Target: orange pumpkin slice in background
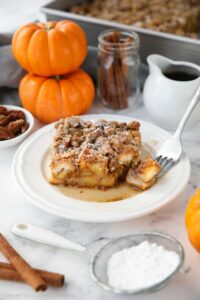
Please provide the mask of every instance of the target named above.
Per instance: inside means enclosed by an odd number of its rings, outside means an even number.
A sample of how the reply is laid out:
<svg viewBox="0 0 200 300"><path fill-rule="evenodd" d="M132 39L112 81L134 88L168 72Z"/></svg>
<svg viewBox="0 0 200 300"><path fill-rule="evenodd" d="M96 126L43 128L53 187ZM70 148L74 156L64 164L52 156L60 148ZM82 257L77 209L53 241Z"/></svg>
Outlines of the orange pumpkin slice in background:
<svg viewBox="0 0 200 300"><path fill-rule="evenodd" d="M51 76L63 74L74 71L82 64L87 54L87 42L85 33L79 25L74 22L67 20L57 22L53 21L45 24L41 23L30 23L23 26L18 29L13 36L12 43L12 50L15 58L22 67L29 72L42 76Z"/></svg>
<svg viewBox="0 0 200 300"><path fill-rule="evenodd" d="M36 117L41 121L47 123L53 122L63 117L68 117L74 115L79 115L83 113L89 109L93 101L95 93L95 88L92 80L88 74L80 69L76 70L78 71L53 78L48 78L42 77L28 73L21 81L19 87L19 96L24 107L32 113Z"/></svg>
<svg viewBox="0 0 200 300"><path fill-rule="evenodd" d="M185 222L188 234L189 239L191 243L198 252L200 252L200 187L191 198L187 206L186 211L185 218Z"/></svg>

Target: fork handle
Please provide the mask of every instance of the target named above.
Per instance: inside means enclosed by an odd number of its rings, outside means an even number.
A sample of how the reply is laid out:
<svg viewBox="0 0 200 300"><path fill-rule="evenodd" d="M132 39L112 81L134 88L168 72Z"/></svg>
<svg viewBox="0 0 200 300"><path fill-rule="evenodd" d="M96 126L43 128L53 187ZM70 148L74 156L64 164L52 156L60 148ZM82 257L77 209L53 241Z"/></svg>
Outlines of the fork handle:
<svg viewBox="0 0 200 300"><path fill-rule="evenodd" d="M190 116L190 115L196 106L200 99L200 85L196 90L192 99L187 109L178 126L178 127L175 132L174 135L175 138L180 138L181 135L186 123Z"/></svg>

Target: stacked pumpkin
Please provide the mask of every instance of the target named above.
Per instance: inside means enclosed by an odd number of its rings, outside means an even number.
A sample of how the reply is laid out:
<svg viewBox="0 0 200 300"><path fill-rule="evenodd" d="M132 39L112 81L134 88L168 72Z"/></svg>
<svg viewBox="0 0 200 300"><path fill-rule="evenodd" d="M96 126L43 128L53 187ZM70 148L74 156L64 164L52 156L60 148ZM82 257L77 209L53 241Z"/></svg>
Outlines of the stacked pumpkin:
<svg viewBox="0 0 200 300"><path fill-rule="evenodd" d="M67 20L57 22L50 22L46 24L38 23L37 24L31 23L20 27L15 33L12 40L12 50L15 57L19 64L29 73L21 80L19 88L19 96L22 102L23 106L41 121L47 123L52 122L64 117L81 114L88 110L92 103L95 92L94 85L88 74L79 68L83 62L87 54L87 42L85 33L79 25Z"/></svg>

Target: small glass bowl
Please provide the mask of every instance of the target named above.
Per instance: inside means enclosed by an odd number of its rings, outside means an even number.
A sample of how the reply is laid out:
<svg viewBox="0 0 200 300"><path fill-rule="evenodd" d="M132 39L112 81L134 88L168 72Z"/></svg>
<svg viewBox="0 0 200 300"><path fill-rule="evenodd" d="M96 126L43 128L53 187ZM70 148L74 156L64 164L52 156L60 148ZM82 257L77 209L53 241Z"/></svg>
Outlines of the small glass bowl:
<svg viewBox="0 0 200 300"><path fill-rule="evenodd" d="M109 243L98 251L94 258L92 265L92 276L95 282L101 287L106 290L111 291L115 293L122 294L136 294L152 292L156 291L164 287L169 281L181 268L183 264L184 260L184 251L182 246L177 240L170 236L164 233L160 232L144 232L126 236L115 240ZM172 251L178 254L179 258L179 262L175 270L171 273L163 280L159 282L152 286L146 288L135 290L123 290L115 288L109 285L108 280L107 271L108 261L112 254L121 250L125 248L129 248L136 245L140 244L145 241L147 241L151 243L155 243L164 247L167 251Z"/></svg>

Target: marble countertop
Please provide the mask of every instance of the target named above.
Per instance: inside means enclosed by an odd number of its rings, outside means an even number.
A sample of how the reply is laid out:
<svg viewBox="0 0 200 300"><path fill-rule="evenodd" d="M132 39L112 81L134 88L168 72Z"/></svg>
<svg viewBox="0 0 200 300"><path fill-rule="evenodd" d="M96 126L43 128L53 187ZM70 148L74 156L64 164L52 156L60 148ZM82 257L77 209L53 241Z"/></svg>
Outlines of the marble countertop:
<svg viewBox="0 0 200 300"><path fill-rule="evenodd" d="M24 24L35 20L38 19L38 11L40 6L50 2L50 0L28 0L30 1L22 0L14 0L10 1L4 0L0 0L0 33L5 33L10 32L16 29L20 26Z"/></svg>
<svg viewBox="0 0 200 300"><path fill-rule="evenodd" d="M1 193L0 200L0 229L20 253L35 267L41 268L65 274L67 283L60 289L49 288L47 292L43 293L36 293L32 291L30 287L19 283L0 281L0 300L17 299L21 300L28 299L32 300L36 299L77 300L81 299L88 300L97 300L132 299L131 296L115 295L100 289L92 280L90 276L89 258L76 253L72 253L65 250L39 244L16 237L11 234L10 229L11 225L16 222L22 220L45 227L58 233L74 241L86 244L92 245L93 250L98 249L105 242L132 233L145 230L160 230L168 233L177 238L181 242L184 247L186 256L185 262L185 266L191 268L187 274L179 274L162 290L156 293L147 295L134 296L134 299L141 300L167 300L169 299L196 300L200 299L200 294L199 277L200 273L199 268L200 258L198 253L193 249L188 241L184 224L184 214L186 205L189 197L195 190L199 184L198 180L200 177L200 145L196 140L200 138L189 133L190 141L185 135L184 140L184 148L190 158L192 167L192 171L190 180L184 192L171 203L158 211L147 216L134 220L123 222L106 224L75 222L51 215L33 206L18 189L14 182L11 172L11 167L13 156L18 146L0 151L0 189ZM139 108L129 115L146 120L151 121L147 114L141 105ZM100 109L96 103L89 113L100 112ZM101 237L105 237L101 244L94 241ZM4 256L0 256L0 260L4 260ZM35 130L39 127L36 123Z"/></svg>
<svg viewBox="0 0 200 300"><path fill-rule="evenodd" d="M200 256L192 247L188 241L184 224L184 214L187 202L190 196L196 189L199 185L200 171L200 126L191 132L184 135L184 148L188 155L191 161L191 178L184 192L172 202L168 205L154 213L136 220L132 220L124 222L104 224L92 223L94 224L66 220L47 213L32 205L20 191L14 182L11 172L11 166L13 157L17 148L15 147L0 151L0 230L8 239L17 250L35 267L41 268L65 274L66 278L66 284L61 289L50 288L44 293L35 293L29 286L19 283L0 281L0 300L35 300L33 299L63 300L67 299L74 300L122 300L130 299L143 300L166 300L170 299L193 300L200 300L200 287L199 283L200 273ZM179 274L170 282L168 286L156 293L145 295L132 296L116 295L103 291L94 283L90 277L89 270L90 266L88 257L81 255L69 252L65 250L39 244L16 237L11 234L10 229L11 225L19 220L24 220L37 225L43 226L77 242L93 245L93 249L98 249L101 245L96 240L101 237L111 240L121 236L144 230L159 230L164 231L178 239L184 247L186 256L185 261L185 266L191 268L187 274ZM40 0L29 1L21 0L10 1L1 0L0 19L0 32L8 31L8 24L9 30L14 28L29 19L35 17L39 4L47 2ZM129 115L149 121L152 121L147 114L141 105ZM101 109L96 103L91 109L90 113L100 113ZM6 260L0 254L0 260ZM8 102L12 103L12 97ZM37 124L35 130L40 126ZM8 20L12 20L11 24Z"/></svg>

